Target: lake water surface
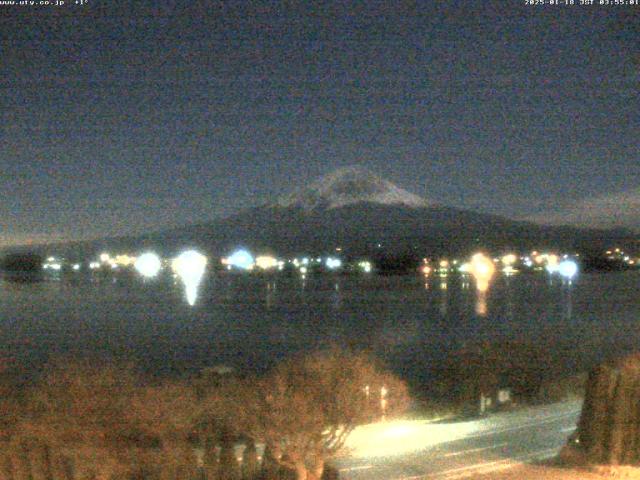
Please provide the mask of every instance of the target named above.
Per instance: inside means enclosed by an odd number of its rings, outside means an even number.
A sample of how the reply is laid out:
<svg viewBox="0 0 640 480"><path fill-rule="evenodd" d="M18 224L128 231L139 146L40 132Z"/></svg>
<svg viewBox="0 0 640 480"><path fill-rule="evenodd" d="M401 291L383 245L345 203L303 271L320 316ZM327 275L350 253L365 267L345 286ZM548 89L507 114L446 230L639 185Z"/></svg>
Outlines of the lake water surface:
<svg viewBox="0 0 640 480"><path fill-rule="evenodd" d="M568 371L582 370L609 353L640 350L640 272L579 275L571 286L542 272L496 277L484 299L476 292L473 282L460 277L378 276L311 275L307 278L210 275L202 283L194 306L186 302L181 284L167 276L148 282L129 274L116 277L93 277L79 273L35 283L16 283L0 279L0 356L30 368L40 366L50 355L111 354L127 357L153 373L181 372L222 364L242 369L261 370L283 356L332 343L369 348L399 374L415 382L426 380L440 360L468 343L483 340L502 342L513 339L549 345L555 361Z"/></svg>

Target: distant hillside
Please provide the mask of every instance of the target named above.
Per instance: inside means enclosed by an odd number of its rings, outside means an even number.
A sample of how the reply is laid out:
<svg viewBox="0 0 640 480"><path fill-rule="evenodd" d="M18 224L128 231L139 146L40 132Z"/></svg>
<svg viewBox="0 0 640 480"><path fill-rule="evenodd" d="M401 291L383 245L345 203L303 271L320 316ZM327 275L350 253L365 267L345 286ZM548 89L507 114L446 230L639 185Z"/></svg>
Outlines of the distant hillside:
<svg viewBox="0 0 640 480"><path fill-rule="evenodd" d="M337 170L306 187L301 187L269 204L245 210L235 215L203 224L181 227L137 237L110 239L68 245L68 250L85 255L103 249L138 250L151 247L167 255L185 247L197 247L215 255L223 255L242 245L258 251L268 250L281 254L316 253L333 251L339 246L346 255L403 254L465 254L480 248L498 251L509 249L558 248L563 250L600 251L614 244L636 241L633 234L624 230L604 230L562 226L548 226L450 207L419 197L363 169L351 167Z"/></svg>
<svg viewBox="0 0 640 480"><path fill-rule="evenodd" d="M198 244L220 252L226 252L241 245L260 250L270 248L280 253L295 253L331 251L340 246L346 253L371 255L381 252L464 253L481 247L495 250L541 248L550 247L574 250L600 250L616 242L634 237L628 231L588 229L566 226L545 226L530 222L516 221L502 217L449 207L413 194L361 168L347 167L335 171L306 187L299 188L269 204L241 212L233 216L207 224L171 230L163 233L158 239L165 244L172 242Z"/></svg>
<svg viewBox="0 0 640 480"><path fill-rule="evenodd" d="M368 203L358 203L333 209L307 211L298 207L284 208L269 206L252 209L213 223L165 232L158 240L166 244L173 242L206 246L223 252L241 245L258 249L271 248L280 253L294 253L330 251L337 247L354 254L371 254L379 251L402 252L410 251L440 253L463 252L481 247L491 249L522 249L550 247L581 250L599 250L628 237L626 232L582 229L571 227L551 227L511 220L496 216L446 207L432 207L416 208Z"/></svg>

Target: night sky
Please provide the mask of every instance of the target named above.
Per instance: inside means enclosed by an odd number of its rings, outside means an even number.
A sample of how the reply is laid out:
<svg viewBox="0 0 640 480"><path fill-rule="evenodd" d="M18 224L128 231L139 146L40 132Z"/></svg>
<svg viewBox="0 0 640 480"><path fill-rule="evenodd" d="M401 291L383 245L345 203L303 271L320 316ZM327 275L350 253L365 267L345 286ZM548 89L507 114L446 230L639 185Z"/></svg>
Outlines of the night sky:
<svg viewBox="0 0 640 480"><path fill-rule="evenodd" d="M412 192L446 204L510 216L575 221L581 207L595 216L622 208L640 225L640 6L526 6L524 0L395 2L224 2L124 2L89 0L89 5L64 7L0 6L0 245L119 235L202 221L261 203L344 165L361 165Z"/></svg>

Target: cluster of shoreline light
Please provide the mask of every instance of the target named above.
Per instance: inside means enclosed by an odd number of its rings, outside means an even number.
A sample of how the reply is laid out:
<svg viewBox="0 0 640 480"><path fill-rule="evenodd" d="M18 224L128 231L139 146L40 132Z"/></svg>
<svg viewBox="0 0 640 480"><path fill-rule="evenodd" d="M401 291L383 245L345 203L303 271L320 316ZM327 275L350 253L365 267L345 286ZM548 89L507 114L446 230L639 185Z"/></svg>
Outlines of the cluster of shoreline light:
<svg viewBox="0 0 640 480"><path fill-rule="evenodd" d="M196 301L198 288L204 275L208 261L206 256L194 250L187 250L169 261L164 262L155 252L145 252L136 257L126 254L112 256L106 252L99 255L99 260L88 262L89 269L94 271L102 269L117 270L122 267L136 270L144 279L151 279L157 277L163 269L163 263L170 265L175 278L179 279L184 286L187 301L190 305L194 305ZM61 271L63 267L64 261L55 257L49 257L43 266L45 270ZM73 271L79 271L82 265L77 263L72 266Z"/></svg>
<svg viewBox="0 0 640 480"><path fill-rule="evenodd" d="M254 257L252 253L245 249L241 249L234 252L230 255L221 259L221 262L228 271L261 271L265 272L272 271L282 271L288 267L295 269L303 276L312 271L312 270L323 269L330 271L340 271L344 269L345 265L342 259L336 256L314 257L308 256L289 259L280 259L270 255L259 255ZM372 263L367 260L359 260L354 265L357 270L366 273L372 272L373 268Z"/></svg>
<svg viewBox="0 0 640 480"><path fill-rule="evenodd" d="M62 269L63 263L58 259L55 257L51 256L47 258L47 260L43 265L43 269L46 270L60 271Z"/></svg>
<svg viewBox="0 0 640 480"><path fill-rule="evenodd" d="M640 265L640 258L634 258L629 255L619 248L614 248L605 252L606 258L609 260L618 261L626 264L630 266Z"/></svg>
<svg viewBox="0 0 640 480"><path fill-rule="evenodd" d="M539 252L535 250L526 254L507 253L499 257L491 257L477 254L467 259L452 259L442 258L435 261L425 258L420 266L421 273L426 277L433 275L444 277L454 273L472 276L481 290L497 271L509 277L522 271L545 271L552 275L557 274L569 281L579 272L576 260L580 254L559 254L551 252ZM320 271L334 272L369 273L374 271L373 262L367 259L360 259L347 263L336 255L314 256L306 256L291 258L279 258L270 254L261 254L254 256L248 249L238 249L220 260L227 271L252 272L279 272L286 269L297 271L304 277L309 273ZM136 257L127 253L114 255L105 252L100 255L98 259L87 263L70 263L61 258L53 256L48 257L42 269L54 272L69 271L79 272L87 266L90 271L103 270L134 269L146 278L153 278L166 266L172 266L175 272L174 260L163 260L153 252L146 252ZM640 267L640 260L627 254L618 247L604 252L604 258L623 262L630 266ZM339 255L341 248L335 248Z"/></svg>
<svg viewBox="0 0 640 480"><path fill-rule="evenodd" d="M499 268L508 277L520 271L517 267L524 267L531 270L546 270L550 275L559 274L566 283L570 284L578 269L577 263L567 255L560 256L552 253L539 253L535 250L531 255L519 256L513 253L509 253L497 258L491 258L480 252L475 254L467 261L441 259L432 266L428 258L423 259L421 270L426 280L433 272L441 278L441 290L447 290L447 284L445 278L451 273L458 273L464 277L468 275L474 278L477 294L475 310L479 316L487 316L487 295L492 279ZM428 288L428 282L424 285Z"/></svg>
<svg viewBox="0 0 640 480"><path fill-rule="evenodd" d="M429 288L428 278L432 273L441 278L440 285L442 291L446 293L447 287L446 277L451 273L460 274L463 278L463 288L469 285L464 278L470 276L474 279L476 288L476 296L475 311L478 316L486 316L488 311L487 296L491 282L496 273L499 269L508 277L520 271L521 265L530 270L546 270L551 275L558 273L563 279L563 283L571 284L572 279L578 271L577 263L567 255L560 256L549 253L539 253L535 251L531 255L519 256L514 253L509 253L497 258L492 258L481 252L472 255L469 260L455 260L441 259L433 263L427 258L423 259L421 270L425 278L425 288Z"/></svg>
<svg viewBox="0 0 640 480"><path fill-rule="evenodd" d="M220 261L227 270L264 272L269 271L281 271L288 267L297 270L302 274L320 270L371 273L374 269L373 262L365 258L346 262L336 255L306 256L291 258L279 258L270 254L259 254L255 256L248 249L238 249ZM500 257L487 257L494 265L494 270L508 276L524 271L546 271L550 274L559 274L565 277L573 277L576 272L574 259L579 258L579 254L560 254L549 252L539 252L535 250L527 254L506 253ZM102 253L97 260L86 263L89 270L97 270L127 268L135 268L139 271L148 271L161 270L164 261L167 265L171 262L152 257L149 252L138 257L127 254L118 254L113 256L108 253ZM464 260L443 258L436 261L424 258L419 270L425 275L435 274L444 277L452 273L456 273L473 275L472 269L487 268L485 263L473 266L472 259ZM61 258L50 256L43 265L44 270L59 271L81 271L84 267L82 263L69 263ZM640 258L631 257L619 248L603 251L603 258L619 261L631 266L640 266ZM336 247L336 252L340 253L342 249Z"/></svg>
<svg viewBox="0 0 640 480"><path fill-rule="evenodd" d="M499 268L501 272L508 276L520 272L522 268L537 271L545 270L551 274L558 273L564 277L573 277L577 272L577 264L569 254L560 255L552 253L541 253L534 251L529 255L518 256L514 253L509 253L499 257L491 258L481 253L474 254L469 261L441 259L434 264L428 259L424 257L421 270L426 277L434 273L444 278L451 273L469 274L475 277L492 277L495 272ZM579 257L578 253L573 257Z"/></svg>
<svg viewBox="0 0 640 480"><path fill-rule="evenodd" d="M47 261L43 265L44 270L60 271L66 266L63 260L52 256L47 258ZM76 272L81 269L81 265L82 264L78 263L71 264L71 269Z"/></svg>

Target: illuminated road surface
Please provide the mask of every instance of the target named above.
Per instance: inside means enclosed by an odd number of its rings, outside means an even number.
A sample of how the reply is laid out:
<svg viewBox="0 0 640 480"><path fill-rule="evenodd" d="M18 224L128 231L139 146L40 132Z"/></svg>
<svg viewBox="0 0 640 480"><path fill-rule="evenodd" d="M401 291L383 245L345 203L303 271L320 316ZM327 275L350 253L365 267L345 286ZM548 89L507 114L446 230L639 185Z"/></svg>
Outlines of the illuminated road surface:
<svg viewBox="0 0 640 480"><path fill-rule="evenodd" d="M391 422L365 426L354 431L347 444L349 456L341 458L337 463L341 479L362 480L456 479L473 477L478 474L511 468L520 464L550 458L556 455L575 429L581 406L581 402L564 402L540 407L534 407L512 412L497 414L478 420L455 423L430 423L423 421Z"/></svg>

